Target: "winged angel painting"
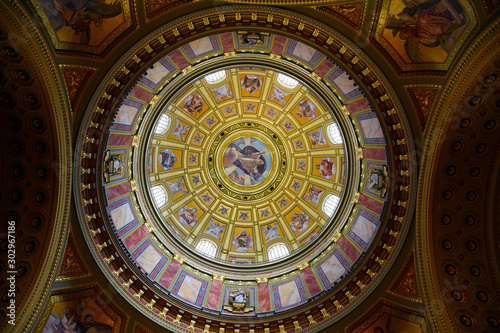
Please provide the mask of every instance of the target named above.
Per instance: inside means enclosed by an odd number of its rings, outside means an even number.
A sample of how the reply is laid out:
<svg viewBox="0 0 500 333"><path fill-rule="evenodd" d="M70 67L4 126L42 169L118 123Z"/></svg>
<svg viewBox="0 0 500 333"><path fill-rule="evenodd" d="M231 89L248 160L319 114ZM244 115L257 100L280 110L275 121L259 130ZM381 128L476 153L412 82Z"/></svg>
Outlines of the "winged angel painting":
<svg viewBox="0 0 500 333"><path fill-rule="evenodd" d="M442 0L418 0L416 1L404 0L391 1L388 17L383 36L388 39L402 57L407 62L419 63L424 62L443 62L451 51L466 25L468 19L467 15L459 3L455 0L446 1Z"/></svg>

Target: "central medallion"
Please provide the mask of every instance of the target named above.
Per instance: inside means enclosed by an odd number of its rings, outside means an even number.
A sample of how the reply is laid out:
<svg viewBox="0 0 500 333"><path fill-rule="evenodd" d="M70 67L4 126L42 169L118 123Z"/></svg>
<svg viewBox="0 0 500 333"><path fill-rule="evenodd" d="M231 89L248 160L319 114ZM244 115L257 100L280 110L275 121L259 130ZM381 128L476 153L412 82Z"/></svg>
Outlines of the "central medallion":
<svg viewBox="0 0 500 333"><path fill-rule="evenodd" d="M256 185L262 182L269 174L272 164L272 155L267 146L264 142L257 138L249 136L234 139L224 151L223 158L223 167L225 173L235 184L249 186Z"/></svg>
<svg viewBox="0 0 500 333"><path fill-rule="evenodd" d="M283 178L286 164L285 150L281 139L271 130L267 126L253 122L246 122L233 124L225 128L216 136L210 147L208 154L208 169L210 177L218 189L233 198L245 200L253 200L261 198L274 191Z"/></svg>

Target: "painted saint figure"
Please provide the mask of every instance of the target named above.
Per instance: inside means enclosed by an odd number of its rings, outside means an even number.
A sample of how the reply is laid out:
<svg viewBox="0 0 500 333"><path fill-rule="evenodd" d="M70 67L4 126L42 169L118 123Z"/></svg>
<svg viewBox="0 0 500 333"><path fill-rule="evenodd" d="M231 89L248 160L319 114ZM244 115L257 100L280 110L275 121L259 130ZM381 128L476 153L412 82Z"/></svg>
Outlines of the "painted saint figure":
<svg viewBox="0 0 500 333"><path fill-rule="evenodd" d="M201 113L202 111L203 106L204 102L201 96L197 94L192 94L187 97L183 105L183 109L188 113L191 115L195 115L197 113L195 112Z"/></svg>
<svg viewBox="0 0 500 333"><path fill-rule="evenodd" d="M306 215L302 210L301 213L297 214L296 212L293 212L293 215L291 219L290 226L294 232L301 234L307 229L309 225L308 224L310 219L308 215Z"/></svg>
<svg viewBox="0 0 500 333"><path fill-rule="evenodd" d="M184 137L186 136L191 126L187 125L182 125L178 119L176 120L176 124L173 131L172 130L172 135L177 136L180 141L183 142L185 141Z"/></svg>
<svg viewBox="0 0 500 333"><path fill-rule="evenodd" d="M253 238L244 230L242 230L237 236L233 237L232 245L235 247L235 251L240 252L248 252L253 246Z"/></svg>
<svg viewBox="0 0 500 333"><path fill-rule="evenodd" d="M262 83L262 79L258 76L248 74L250 75L245 75L245 77L241 80L241 84L243 88L244 88L251 94L252 94L261 87Z"/></svg>
<svg viewBox="0 0 500 333"><path fill-rule="evenodd" d="M310 137L313 148L317 148L317 145L327 145L327 142L325 138L324 139L323 130L321 126L316 132L308 131L307 134Z"/></svg>
<svg viewBox="0 0 500 333"><path fill-rule="evenodd" d="M170 149L162 149L164 150L159 152L159 164L162 166L163 170L169 170L173 168L175 164L179 159L175 155Z"/></svg>
<svg viewBox="0 0 500 333"><path fill-rule="evenodd" d="M278 224L276 223L273 225L270 224L265 227L261 227L262 231L266 234L265 238L266 242L270 241L277 238L281 238L282 237L279 233L277 229L278 229Z"/></svg>
<svg viewBox="0 0 500 333"><path fill-rule="evenodd" d="M270 153L267 147L258 140L250 138L243 138L243 140L238 139L231 143L226 149L223 156L223 165L225 169L231 171L226 171L226 174L237 183L245 182L245 177L239 174L231 167L235 166L245 174L250 177L250 184L245 185L251 185L261 180L260 178L265 175L268 167L266 159L263 155ZM256 140L262 149L260 150L256 148ZM241 143L246 145L241 149Z"/></svg>
<svg viewBox="0 0 500 333"><path fill-rule="evenodd" d="M181 176L175 183L167 182L168 187L169 186L173 196L178 193L180 192L186 194L184 193L188 193L188 192L183 182L184 181L184 177Z"/></svg>
<svg viewBox="0 0 500 333"><path fill-rule="evenodd" d="M324 158L316 167L319 171L323 178L330 179L334 176L336 172L336 168L335 163L333 159L329 157L330 158Z"/></svg>
<svg viewBox="0 0 500 333"><path fill-rule="evenodd" d="M220 233L221 234L222 234L226 227L225 225L220 225L219 222L215 222L211 219L210 218L209 225L204 233L211 235L220 241L221 239Z"/></svg>
<svg viewBox="0 0 500 333"><path fill-rule="evenodd" d="M323 191L322 190L317 188L313 185L312 184L310 190L309 188L309 193L304 196L304 200L308 201L312 203L316 206L318 205L320 198L323 193Z"/></svg>
<svg viewBox="0 0 500 333"><path fill-rule="evenodd" d="M303 100L297 105L298 109L297 116L299 118L305 117L304 118L314 119L316 116L315 108L316 108L312 102L308 100Z"/></svg>
<svg viewBox="0 0 500 333"><path fill-rule="evenodd" d="M215 100L216 100L217 104L218 102L227 98L232 98L233 96L228 84L226 84L217 88L209 89L214 92L216 96Z"/></svg>
<svg viewBox="0 0 500 333"><path fill-rule="evenodd" d="M185 206L179 210L178 214L179 220L184 226L189 227L193 227L196 223L198 220L196 214L198 210L197 208L192 208Z"/></svg>

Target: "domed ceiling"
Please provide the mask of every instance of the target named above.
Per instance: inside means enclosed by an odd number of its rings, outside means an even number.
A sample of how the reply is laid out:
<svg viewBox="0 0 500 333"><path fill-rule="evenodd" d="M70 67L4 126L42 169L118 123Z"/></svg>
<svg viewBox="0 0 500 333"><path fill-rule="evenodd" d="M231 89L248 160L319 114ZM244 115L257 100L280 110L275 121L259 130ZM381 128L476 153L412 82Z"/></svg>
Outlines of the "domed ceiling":
<svg viewBox="0 0 500 333"><path fill-rule="evenodd" d="M141 333L162 331L207 333L378 332L478 331L493 332L498 328L498 249L494 225L498 194L498 100L498 4L494 1L441 0L431 1L378 0L277 2L273 1L147 0L91 1L13 0L0 3L0 45L7 58L0 60L0 88L8 129L2 133L1 148L16 155L1 163L5 215L16 227L17 260L15 297L11 295L12 280L0 279L2 301L16 304L17 325L9 325L13 310L0 309L0 322L12 331L87 331ZM2 239L0 252L11 247ZM6 261L0 258L0 269L6 270ZM36 206L24 204L30 197Z"/></svg>

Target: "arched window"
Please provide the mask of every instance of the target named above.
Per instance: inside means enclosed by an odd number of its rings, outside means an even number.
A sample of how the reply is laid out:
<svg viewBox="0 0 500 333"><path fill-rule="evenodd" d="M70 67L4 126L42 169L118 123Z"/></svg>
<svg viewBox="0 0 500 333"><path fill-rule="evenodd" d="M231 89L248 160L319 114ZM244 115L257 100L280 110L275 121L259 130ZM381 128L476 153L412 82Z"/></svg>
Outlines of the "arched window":
<svg viewBox="0 0 500 333"><path fill-rule="evenodd" d="M155 128L154 133L156 134L160 134L160 135L165 133L169 126L171 121L171 119L168 115L164 114L162 114L159 119Z"/></svg>
<svg viewBox="0 0 500 333"><path fill-rule="evenodd" d="M332 194L329 194L325 199L322 206L322 210L327 216L332 217L336 211L338 207L340 199L340 197Z"/></svg>
<svg viewBox="0 0 500 333"><path fill-rule="evenodd" d="M298 84L299 82L296 80L288 76L281 73L279 73L277 78L278 82L288 88L294 89Z"/></svg>
<svg viewBox="0 0 500 333"><path fill-rule="evenodd" d="M209 74L204 77L208 84L214 84L223 80L226 78L226 72L225 70L222 70L212 73Z"/></svg>
<svg viewBox="0 0 500 333"><path fill-rule="evenodd" d="M288 250L287 246L282 243L277 243L279 244L274 245L269 248L267 252L269 261L273 261L286 256L289 254L289 250Z"/></svg>
<svg viewBox="0 0 500 333"><path fill-rule="evenodd" d="M217 251L217 247L211 242L207 240L201 239L198 243L195 248L198 251L202 253L208 257L215 258L216 253Z"/></svg>
<svg viewBox="0 0 500 333"><path fill-rule="evenodd" d="M157 186L153 186L151 189L151 192L155 203L157 207L158 208L162 207L166 202L166 195L164 190L162 186L158 185Z"/></svg>
<svg viewBox="0 0 500 333"><path fill-rule="evenodd" d="M343 143L343 140L338 126L335 122L327 127L327 131L329 139L330 139L333 144L339 144Z"/></svg>

